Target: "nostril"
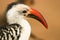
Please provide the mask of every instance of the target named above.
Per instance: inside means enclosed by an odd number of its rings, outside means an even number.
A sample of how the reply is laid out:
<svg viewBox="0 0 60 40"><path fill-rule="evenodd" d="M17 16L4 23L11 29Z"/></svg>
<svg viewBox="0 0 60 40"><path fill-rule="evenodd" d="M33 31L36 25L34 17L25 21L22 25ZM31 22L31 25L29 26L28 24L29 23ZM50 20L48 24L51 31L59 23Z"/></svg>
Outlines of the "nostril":
<svg viewBox="0 0 60 40"><path fill-rule="evenodd" d="M26 16L26 14L23 15Z"/></svg>

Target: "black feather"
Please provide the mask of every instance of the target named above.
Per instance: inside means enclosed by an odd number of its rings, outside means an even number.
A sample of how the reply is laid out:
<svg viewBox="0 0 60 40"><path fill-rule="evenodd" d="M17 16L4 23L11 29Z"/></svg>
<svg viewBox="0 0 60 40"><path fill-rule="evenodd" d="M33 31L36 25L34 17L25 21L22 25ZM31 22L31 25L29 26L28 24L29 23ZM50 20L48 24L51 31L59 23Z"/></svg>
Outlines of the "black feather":
<svg viewBox="0 0 60 40"><path fill-rule="evenodd" d="M21 3L16 2L12 2L14 3L8 4L6 11L7 11L12 8L12 6L19 4Z"/></svg>
<svg viewBox="0 0 60 40"><path fill-rule="evenodd" d="M22 27L20 26L22 25L16 24L12 24L5 26L1 26L0 29L0 40L4 39L5 40L12 40L10 39L15 40L19 40L21 32ZM19 29L19 30L18 31L18 29ZM15 30L16 30L16 31L15 32ZM15 35L14 36L14 34L15 34Z"/></svg>

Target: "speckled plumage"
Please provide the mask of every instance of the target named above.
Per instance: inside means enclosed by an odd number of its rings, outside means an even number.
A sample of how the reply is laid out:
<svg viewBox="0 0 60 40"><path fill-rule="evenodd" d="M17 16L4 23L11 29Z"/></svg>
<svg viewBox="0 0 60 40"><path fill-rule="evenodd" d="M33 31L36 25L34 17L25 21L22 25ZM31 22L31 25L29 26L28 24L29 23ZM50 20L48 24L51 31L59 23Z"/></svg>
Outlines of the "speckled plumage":
<svg viewBox="0 0 60 40"><path fill-rule="evenodd" d="M20 36L22 27L18 24L11 24L6 26L1 26L0 29L0 40L19 40L19 38L21 35Z"/></svg>

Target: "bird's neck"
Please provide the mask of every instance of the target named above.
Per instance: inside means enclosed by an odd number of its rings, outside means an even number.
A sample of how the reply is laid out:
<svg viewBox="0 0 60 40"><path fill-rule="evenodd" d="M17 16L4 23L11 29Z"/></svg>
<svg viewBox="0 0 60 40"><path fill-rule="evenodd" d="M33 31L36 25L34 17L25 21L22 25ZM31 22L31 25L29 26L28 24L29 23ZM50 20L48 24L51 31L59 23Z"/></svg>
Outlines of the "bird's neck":
<svg viewBox="0 0 60 40"><path fill-rule="evenodd" d="M22 28L20 40L29 40L30 35L31 31L30 25L29 24L25 19L21 19L18 23L22 26Z"/></svg>
<svg viewBox="0 0 60 40"><path fill-rule="evenodd" d="M24 18L17 18L16 20L15 19L11 19L11 21L10 20L8 20L10 25L12 23L13 24L14 23L20 24L22 28L22 30L21 30L21 35L19 40L29 40L30 34L31 34L31 28L30 28L30 25L27 20L25 20ZM14 20L15 20L15 21ZM14 21L14 22L13 22Z"/></svg>

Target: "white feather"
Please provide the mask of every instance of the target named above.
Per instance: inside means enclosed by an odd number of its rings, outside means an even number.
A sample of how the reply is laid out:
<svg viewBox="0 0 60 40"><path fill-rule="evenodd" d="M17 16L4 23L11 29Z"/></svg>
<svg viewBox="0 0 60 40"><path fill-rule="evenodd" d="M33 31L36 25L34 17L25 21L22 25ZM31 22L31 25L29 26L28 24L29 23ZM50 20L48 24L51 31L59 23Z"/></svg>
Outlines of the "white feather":
<svg viewBox="0 0 60 40"><path fill-rule="evenodd" d="M22 27L21 35L19 39L20 40L29 40L30 35L31 31L30 25L24 18L24 16L17 12L23 10L24 8L28 8L29 10L29 7L25 5L21 4L17 4L19 5L14 5L7 13L7 21L9 24L16 23L20 24Z"/></svg>

